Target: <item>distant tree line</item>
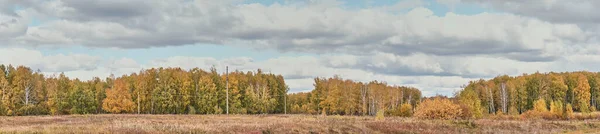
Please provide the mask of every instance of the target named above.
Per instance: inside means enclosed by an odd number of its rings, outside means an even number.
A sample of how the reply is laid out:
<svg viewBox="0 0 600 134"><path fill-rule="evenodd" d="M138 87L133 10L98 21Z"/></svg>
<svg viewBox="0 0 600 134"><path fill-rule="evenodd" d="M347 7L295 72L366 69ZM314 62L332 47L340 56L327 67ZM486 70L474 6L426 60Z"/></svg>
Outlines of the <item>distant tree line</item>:
<svg viewBox="0 0 600 134"><path fill-rule="evenodd" d="M29 68L24 66L14 67L10 65L0 65L0 115L45 115L84 114L117 113L168 114L224 114L227 108L226 94L227 78L229 91L229 113L238 114L284 113L286 109L285 104L286 95L289 90L282 75L266 74L259 70L255 72L248 72L234 71L228 74L218 74L214 67L207 71L197 68L186 70L179 68L154 68L118 77L113 76L103 79L97 77L87 81L76 79L70 79L63 74L50 77L44 76L39 70L35 72Z"/></svg>
<svg viewBox="0 0 600 134"><path fill-rule="evenodd" d="M351 80L343 79L338 76L334 76L333 78L314 78L314 85L315 89L310 92L304 93L295 93L289 95L289 105L291 105L291 113L298 113L321 114L350 115L374 115L380 112L384 112L389 115L410 116L413 110L415 105L418 105L421 99L421 92L416 88L401 86L391 86L386 84L385 82L373 81L367 83L357 82Z"/></svg>
<svg viewBox="0 0 600 134"><path fill-rule="evenodd" d="M600 73L587 72L583 71L581 72L576 72L554 73L556 72L544 73L524 74L520 76L513 77L505 75L496 77L490 80L481 80L473 81L466 85L463 90L456 93L456 98L463 104L467 105L475 116L481 116L487 114L510 114L514 115L521 114L534 109L537 103L538 109L551 109L557 113L564 113L569 111L586 112L596 111L600 106ZM536 110L540 112L545 110Z"/></svg>

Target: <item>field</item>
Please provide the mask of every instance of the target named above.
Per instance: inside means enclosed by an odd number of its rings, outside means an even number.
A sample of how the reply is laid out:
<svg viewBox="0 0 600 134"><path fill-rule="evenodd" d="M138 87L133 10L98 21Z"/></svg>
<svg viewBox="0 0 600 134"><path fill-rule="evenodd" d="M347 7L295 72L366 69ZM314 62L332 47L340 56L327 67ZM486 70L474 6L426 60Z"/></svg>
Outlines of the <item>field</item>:
<svg viewBox="0 0 600 134"><path fill-rule="evenodd" d="M388 117L383 120L376 120L372 117L342 116L296 115L173 115L69 115L67 116L32 116L10 117L0 117L0 133L586 133L600 131L600 121L596 120L572 121L519 120L482 119L469 121L429 120L419 120L412 118Z"/></svg>

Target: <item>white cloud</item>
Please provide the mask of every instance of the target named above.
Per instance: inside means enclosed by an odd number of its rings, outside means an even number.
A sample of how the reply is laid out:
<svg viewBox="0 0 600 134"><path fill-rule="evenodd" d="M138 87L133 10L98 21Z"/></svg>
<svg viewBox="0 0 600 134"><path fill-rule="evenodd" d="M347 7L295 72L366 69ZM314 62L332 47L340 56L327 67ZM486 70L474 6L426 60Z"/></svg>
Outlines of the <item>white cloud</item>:
<svg viewBox="0 0 600 134"><path fill-rule="evenodd" d="M119 75L138 71L143 68L158 67L181 67L187 69L197 67L207 69L214 66L222 72L226 65L232 70L252 71L260 68L267 72L284 75L290 87L296 91L310 89L313 77L330 77L337 74L345 78L361 81L380 80L392 84L416 86L423 89L426 95L440 93L448 95L467 81L478 78L488 78L503 74L516 75L524 73L555 71L593 70L599 65L596 60L600 54L600 22L596 7L600 2L589 0L555 0L533 1L499 0L436 0L436 2L451 6L466 3L477 3L488 8L493 8L502 12L463 15L450 12L442 16L435 16L433 10L422 7L428 4L421 0L404 0L394 5L356 9L345 8L342 1L333 0L319 1L292 1L279 4L265 5L253 3L245 4L238 0L222 0L170 1L148 0L144 1L86 0L26 0L20 1L0 0L0 41L5 45L20 46L49 46L59 48L63 46L74 46L130 49L198 44L217 44L250 47L258 49L275 49L281 52L299 52L321 55L315 56L273 57L258 62L250 57L235 57L223 59L171 55L167 57L148 61L138 61L128 58L109 59L83 54L67 54L45 55L35 50L12 48L0 49L0 63L26 65L49 73L64 72L70 76L86 79L96 76L104 77L111 73ZM36 26L28 26L34 18L42 23ZM12 5L19 5L22 9L16 11Z"/></svg>
<svg viewBox="0 0 600 134"><path fill-rule="evenodd" d="M40 70L54 72L61 72L77 70L94 70L98 65L100 61L100 57L92 56L81 54L72 54L66 55L62 54L52 55L44 55L39 51L20 48L5 48L0 50L0 63L5 64L12 64L16 66L21 65L30 67L35 70L39 69Z"/></svg>
<svg viewBox="0 0 600 134"><path fill-rule="evenodd" d="M600 11L597 7L600 6L600 1L594 0L536 0L532 1L512 0L462 0L462 2L468 2L477 3L500 10L526 16L530 16L554 22L565 23L593 23L597 24L600 20L600 15L596 13Z"/></svg>
<svg viewBox="0 0 600 134"><path fill-rule="evenodd" d="M30 27L25 34L11 40L11 44L22 45L81 45L95 47L141 48L202 43L233 45L232 42L242 42L246 45L257 48L310 53L333 53L356 54L384 52L399 55L409 55L414 52L435 55L462 55L466 54L493 55L521 61L549 61L565 54L564 50L571 45L589 45L589 38L598 37L598 32L589 32L582 30L581 25L571 24L557 24L532 18L509 14L495 13L483 13L475 15L461 15L450 12L443 17L434 16L430 9L419 7L413 9L406 13L391 12L381 9L387 6L354 10L343 8L339 0L326 1L292 2L282 5L241 4L237 1L216 2L212 1L145 1L137 2L87 1L95 4L81 4L83 1L59 0L24 2L27 9L19 13L24 16L41 14L59 19L49 20L40 26ZM419 0L399 1L396 5L408 5L407 9L425 4Z"/></svg>

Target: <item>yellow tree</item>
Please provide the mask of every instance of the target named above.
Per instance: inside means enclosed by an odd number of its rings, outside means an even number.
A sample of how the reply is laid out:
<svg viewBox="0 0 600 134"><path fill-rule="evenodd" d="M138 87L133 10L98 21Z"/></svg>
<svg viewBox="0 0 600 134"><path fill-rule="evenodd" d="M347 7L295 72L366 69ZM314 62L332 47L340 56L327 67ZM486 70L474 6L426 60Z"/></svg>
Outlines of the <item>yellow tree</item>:
<svg viewBox="0 0 600 134"><path fill-rule="evenodd" d="M583 112L587 112L589 110L590 94L590 87L587 79L586 76L580 73L574 73L573 76L576 83L574 89L573 87L574 99L574 106L573 108Z"/></svg>
<svg viewBox="0 0 600 134"><path fill-rule="evenodd" d="M8 105L10 105L10 103L8 99L7 99L8 94L7 94L11 89L8 81L5 76L6 76L5 70L5 66L1 64L0 69L0 103L0 115L6 115L6 113L8 109Z"/></svg>
<svg viewBox="0 0 600 134"><path fill-rule="evenodd" d="M549 76L551 81L549 95L550 96L548 101L552 102L553 101L557 101L564 102L565 100L565 96L568 89L568 86L566 85L564 80L563 77L557 74L551 73Z"/></svg>
<svg viewBox="0 0 600 134"><path fill-rule="evenodd" d="M131 94L128 92L129 86L125 80L121 79L118 79L114 81L114 85L113 89L107 89L106 92L106 97L103 101L103 105L102 105L104 110L111 113L123 113L132 112L134 108L134 104L132 100L131 99Z"/></svg>

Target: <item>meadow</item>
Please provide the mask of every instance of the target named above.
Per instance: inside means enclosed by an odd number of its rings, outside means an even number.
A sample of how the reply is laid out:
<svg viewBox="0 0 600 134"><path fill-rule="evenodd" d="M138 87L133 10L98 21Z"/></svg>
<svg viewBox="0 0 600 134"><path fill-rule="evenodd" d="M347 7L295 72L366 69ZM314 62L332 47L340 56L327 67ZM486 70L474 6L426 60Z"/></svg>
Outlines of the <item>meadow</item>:
<svg viewBox="0 0 600 134"><path fill-rule="evenodd" d="M395 117L387 117L383 120L377 120L373 117L367 116L335 116L307 115L183 115L146 115L124 114L102 114L98 115L75 115L53 116L26 116L0 117L0 133L590 133L600 131L600 120L596 119L576 120L553 120L506 118L490 118L471 120L425 120L413 118Z"/></svg>

